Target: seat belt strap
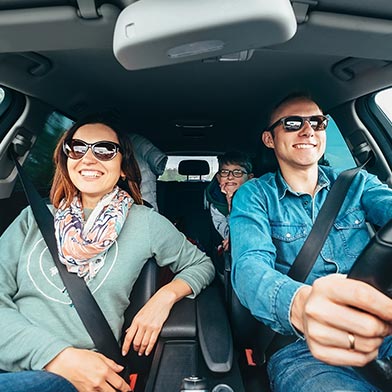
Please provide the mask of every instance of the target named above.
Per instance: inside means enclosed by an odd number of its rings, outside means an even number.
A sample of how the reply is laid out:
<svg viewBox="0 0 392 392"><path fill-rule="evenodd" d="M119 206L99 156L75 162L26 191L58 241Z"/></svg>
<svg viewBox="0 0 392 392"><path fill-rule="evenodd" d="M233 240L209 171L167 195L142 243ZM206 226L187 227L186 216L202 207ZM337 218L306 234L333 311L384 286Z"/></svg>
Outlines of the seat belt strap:
<svg viewBox="0 0 392 392"><path fill-rule="evenodd" d="M356 174L373 158L372 154L363 164L357 167L341 172L332 186L330 191L325 201L322 206L310 232L287 275L298 282L304 282L312 269L322 248L339 211L341 207L352 182ZM268 327L263 324L262 332L267 338L260 340L259 347L259 352L264 352L266 356L270 357L279 349L296 340L291 336L283 336L273 331ZM282 338L284 342L282 345Z"/></svg>
<svg viewBox="0 0 392 392"><path fill-rule="evenodd" d="M121 354L119 345L103 313L85 282L83 278L79 278L76 274L68 272L65 265L60 262L58 255L57 245L54 233L54 219L52 214L48 207L22 168L17 159L16 153L11 148L11 154L17 169L19 177L39 228L51 254L70 298L81 320L92 339L97 350L120 365L124 362L124 358Z"/></svg>
<svg viewBox="0 0 392 392"><path fill-rule="evenodd" d="M309 234L288 273L288 276L297 281L304 282L309 274L322 248L345 198L349 188L355 176L369 161L370 159L363 164L357 167L341 172L334 183L317 217Z"/></svg>

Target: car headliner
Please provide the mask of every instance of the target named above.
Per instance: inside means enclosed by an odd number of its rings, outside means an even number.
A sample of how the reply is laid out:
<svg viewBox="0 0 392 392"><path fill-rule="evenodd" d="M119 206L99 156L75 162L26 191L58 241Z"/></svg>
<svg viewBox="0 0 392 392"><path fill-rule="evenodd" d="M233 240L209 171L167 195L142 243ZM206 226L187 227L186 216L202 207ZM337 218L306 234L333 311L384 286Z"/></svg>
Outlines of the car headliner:
<svg viewBox="0 0 392 392"><path fill-rule="evenodd" d="M368 2L333 0L292 2L296 11L298 25L297 34L288 42L256 50L249 61L237 62L195 61L156 68L128 71L121 66L113 55L112 40L116 18L122 9L134 1L95 1L103 16L99 19L79 19L76 10L84 2L53 0L40 1L30 0L12 1L0 0L0 83L37 98L74 118L90 112L113 108L130 123L130 128L144 134L166 151L222 151L232 148L253 149L253 142L265 125L266 115L274 103L293 90L309 91L326 111L365 94L390 85L392 80L392 53L390 44L392 40L392 3L388 0L375 0ZM72 16L61 29L62 20L56 20L64 11ZM214 124L206 128L178 127L178 124L186 125ZM37 63L44 66L35 76L30 71ZM305 4L305 13L297 3Z"/></svg>

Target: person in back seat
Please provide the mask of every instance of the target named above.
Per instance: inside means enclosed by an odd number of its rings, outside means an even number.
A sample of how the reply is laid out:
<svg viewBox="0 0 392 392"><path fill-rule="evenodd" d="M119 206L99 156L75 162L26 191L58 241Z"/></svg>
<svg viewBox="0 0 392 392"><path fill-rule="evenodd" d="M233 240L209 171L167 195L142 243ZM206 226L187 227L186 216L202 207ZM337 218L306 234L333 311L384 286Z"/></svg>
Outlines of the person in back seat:
<svg viewBox="0 0 392 392"><path fill-rule="evenodd" d="M156 192L157 184L156 186L157 177L163 174L168 158L168 156L160 150L148 140L139 134L133 133L130 136L135 155L141 174L141 192L143 200L147 201L158 212L157 197Z"/></svg>
<svg viewBox="0 0 392 392"><path fill-rule="evenodd" d="M232 151L218 156L218 162L219 168L213 180L206 190L206 198L210 205L210 211L213 223L215 228L222 238L221 248L226 251L229 249L229 228L228 219L234 194L241 185L253 177L251 160L246 153L237 151Z"/></svg>
<svg viewBox="0 0 392 392"><path fill-rule="evenodd" d="M152 209L143 206L139 188L140 174L129 137L118 125L105 117L95 116L77 121L61 138L54 153L55 173L51 191L54 230L59 258L66 267L66 273L75 274L85 281L105 316L117 340L121 337L125 310L130 302L129 295L145 263L153 256L160 267L169 267L176 275L172 280L158 290L136 315L127 329L122 348L123 356L132 348L140 355L149 355L174 303L186 296L193 298L213 280L214 270L211 260L195 246L164 217ZM0 238L0 391L15 392L25 391L56 392L129 391L130 387L119 375L123 367L97 351L92 340L75 309L35 220L30 207L21 213Z"/></svg>
<svg viewBox="0 0 392 392"><path fill-rule="evenodd" d="M325 152L328 118L314 101L305 95L291 95L279 103L272 112L268 126L261 136L266 146L274 150L280 169L245 184L238 190L234 200L230 220L232 262L232 281L235 291L243 305L247 307L255 317L280 334L267 352L267 366L272 392L345 391L379 391L358 374L351 366L362 366L378 357L385 358L392 356L392 299L364 282L346 278L346 274L370 239L366 221L381 227L392 218L392 189L364 170L357 173L349 189L344 202L313 268L304 283L293 280L287 274L310 231L317 215L339 173L333 168L317 164Z"/></svg>

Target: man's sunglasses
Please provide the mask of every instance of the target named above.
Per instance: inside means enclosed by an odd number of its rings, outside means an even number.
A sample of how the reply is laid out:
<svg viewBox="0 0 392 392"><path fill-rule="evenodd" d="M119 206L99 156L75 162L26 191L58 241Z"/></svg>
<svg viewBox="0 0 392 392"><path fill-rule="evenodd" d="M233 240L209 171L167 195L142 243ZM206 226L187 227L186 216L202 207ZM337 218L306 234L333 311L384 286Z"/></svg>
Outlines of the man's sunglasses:
<svg viewBox="0 0 392 392"><path fill-rule="evenodd" d="M248 174L248 173L242 170L238 169L231 170L225 169L220 169L218 172L218 174L222 177L228 177L232 172L233 177L239 178L243 176L244 174Z"/></svg>
<svg viewBox="0 0 392 392"><path fill-rule="evenodd" d="M87 152L90 147L92 152L98 160L103 161L107 161L111 160L116 156L119 151L121 152L120 145L114 142L108 141L100 141L90 144L78 139L71 139L63 141L63 150L66 156L71 159L77 160L82 158Z"/></svg>
<svg viewBox="0 0 392 392"><path fill-rule="evenodd" d="M322 115L314 115L309 117L297 116L292 116L284 117L278 120L271 125L267 130L272 131L276 127L281 124L286 131L290 132L294 132L300 130L304 126L306 121L309 122L310 126L316 131L321 131L327 128L329 117Z"/></svg>

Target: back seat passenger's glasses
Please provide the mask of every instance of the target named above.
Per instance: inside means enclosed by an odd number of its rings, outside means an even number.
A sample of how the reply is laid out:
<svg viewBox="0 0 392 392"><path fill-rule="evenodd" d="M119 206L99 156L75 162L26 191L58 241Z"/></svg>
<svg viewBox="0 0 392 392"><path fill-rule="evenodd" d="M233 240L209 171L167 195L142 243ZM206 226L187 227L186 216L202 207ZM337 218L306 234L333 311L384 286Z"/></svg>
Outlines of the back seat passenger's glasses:
<svg viewBox="0 0 392 392"><path fill-rule="evenodd" d="M65 154L68 158L77 160L82 158L87 152L90 147L92 152L98 160L103 161L107 161L111 160L116 156L119 151L121 152L120 145L114 142L108 141L100 141L90 144L78 139L70 139L64 141L63 146L63 150Z"/></svg>
<svg viewBox="0 0 392 392"><path fill-rule="evenodd" d="M292 116L284 117L278 120L271 125L268 129L268 131L272 131L276 127L281 124L286 131L291 132L298 131L304 126L305 122L309 122L310 126L316 131L322 131L327 128L329 117L322 115L314 115L309 117L297 116Z"/></svg>
<svg viewBox="0 0 392 392"><path fill-rule="evenodd" d="M248 174L248 173L239 169L230 170L226 169L220 169L218 172L218 174L222 177L228 177L230 174L230 172L233 176L238 178L243 176L244 174Z"/></svg>

